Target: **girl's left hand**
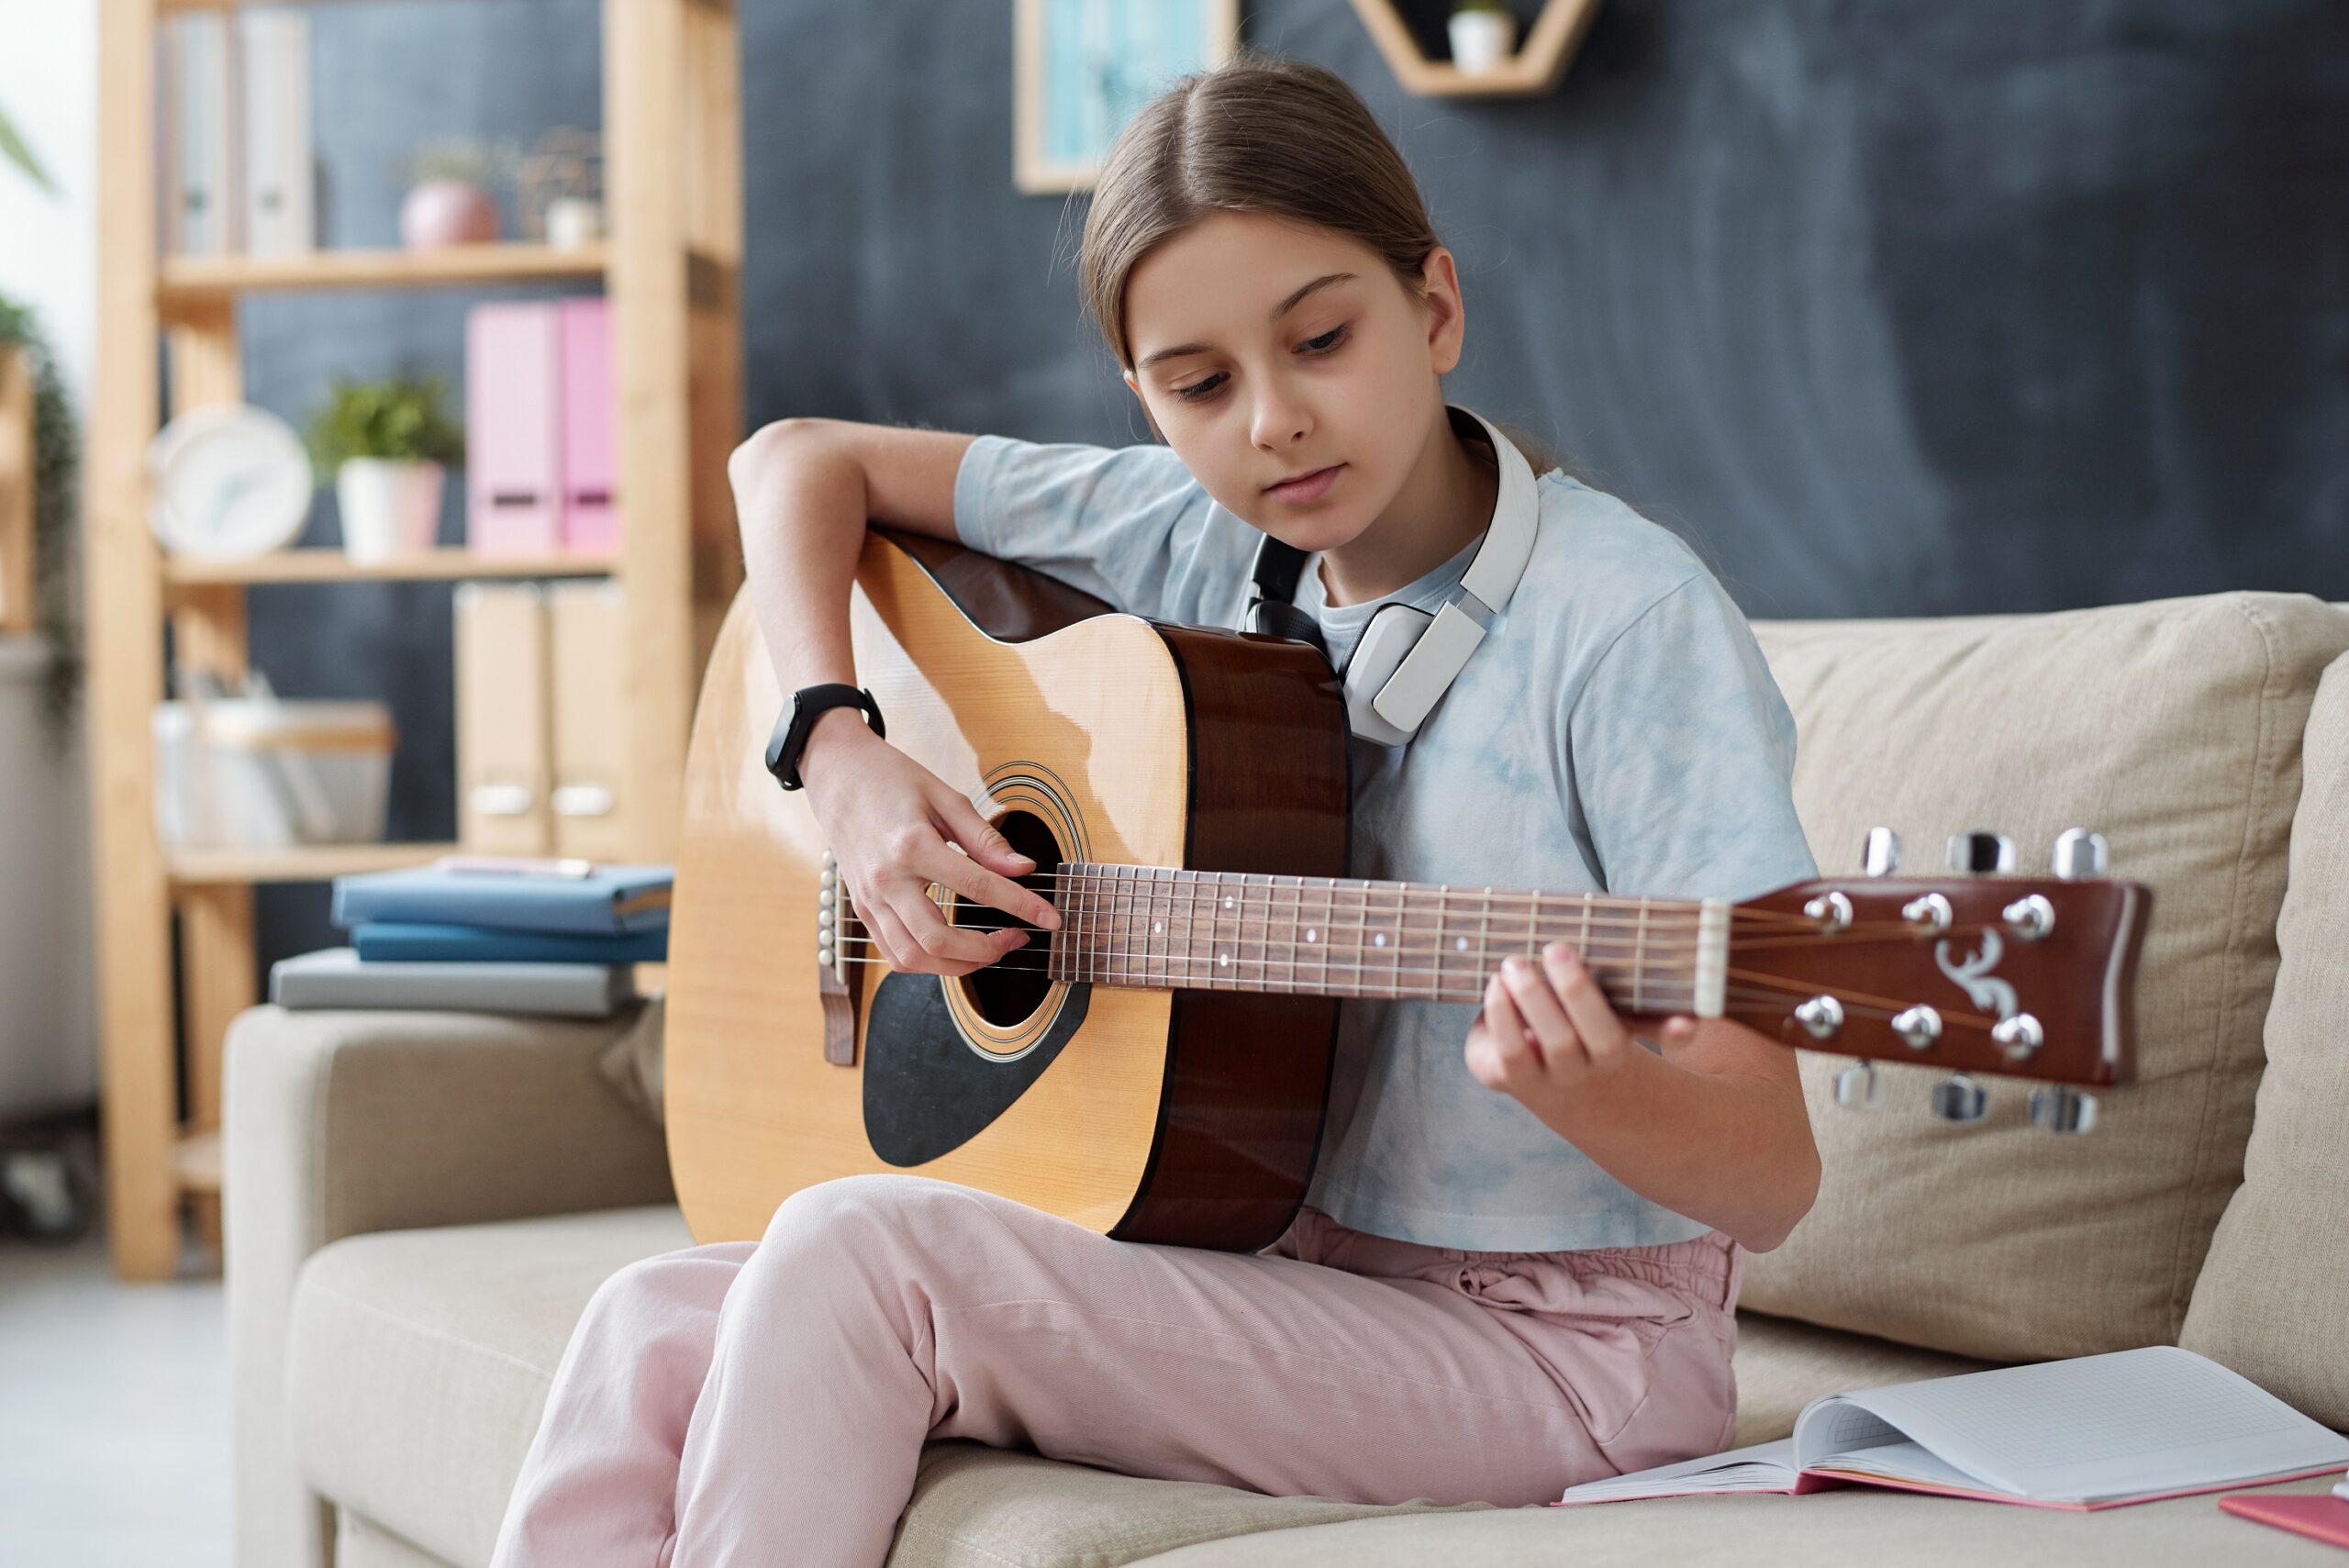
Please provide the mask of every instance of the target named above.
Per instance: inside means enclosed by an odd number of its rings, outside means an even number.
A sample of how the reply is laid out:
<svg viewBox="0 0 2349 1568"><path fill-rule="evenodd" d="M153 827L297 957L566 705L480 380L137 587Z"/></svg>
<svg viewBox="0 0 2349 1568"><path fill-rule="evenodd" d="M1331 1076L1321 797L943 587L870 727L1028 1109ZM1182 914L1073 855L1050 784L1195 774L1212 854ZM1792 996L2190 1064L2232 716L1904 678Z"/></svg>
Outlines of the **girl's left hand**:
<svg viewBox="0 0 2349 1568"><path fill-rule="evenodd" d="M1613 1072L1639 1047L1630 1021L1617 1011L1569 943L1553 942L1542 951L1539 965L1520 956L1508 959L1486 987L1482 1012L1465 1043L1465 1062L1473 1076L1486 1087L1510 1095L1540 1114L1553 1106L1559 1093L1593 1075ZM1684 1015L1640 1016L1645 1032L1678 1045L1694 1037L1694 1020Z"/></svg>

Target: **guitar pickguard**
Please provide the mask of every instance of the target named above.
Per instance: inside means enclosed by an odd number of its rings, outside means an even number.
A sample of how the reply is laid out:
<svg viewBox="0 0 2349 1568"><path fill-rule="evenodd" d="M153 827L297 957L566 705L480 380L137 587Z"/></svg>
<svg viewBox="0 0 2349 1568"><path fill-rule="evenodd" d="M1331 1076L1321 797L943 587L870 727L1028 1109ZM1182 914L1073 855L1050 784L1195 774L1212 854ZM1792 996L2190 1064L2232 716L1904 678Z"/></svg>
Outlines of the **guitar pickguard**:
<svg viewBox="0 0 2349 1568"><path fill-rule="evenodd" d="M1067 986L1055 1018L1034 1046L1015 1057L990 1056L967 1042L955 1022L938 976L892 972L882 979L871 996L862 1078L863 1127L868 1143L877 1157L898 1168L922 1165L961 1147L1003 1115L1048 1068L1085 1019L1090 985Z"/></svg>

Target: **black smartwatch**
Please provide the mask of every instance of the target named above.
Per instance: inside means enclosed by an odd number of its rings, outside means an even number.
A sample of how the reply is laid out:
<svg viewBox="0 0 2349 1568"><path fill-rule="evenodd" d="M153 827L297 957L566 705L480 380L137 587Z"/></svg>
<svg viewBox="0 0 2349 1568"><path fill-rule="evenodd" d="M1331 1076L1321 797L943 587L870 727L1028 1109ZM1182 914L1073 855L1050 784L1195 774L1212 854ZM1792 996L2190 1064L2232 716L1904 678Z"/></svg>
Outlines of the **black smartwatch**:
<svg viewBox="0 0 2349 1568"><path fill-rule="evenodd" d="M765 765L786 792L804 787L798 770L802 752L817 718L833 707L861 707L874 736L886 736L881 711L869 692L843 684L818 684L796 690L774 728L765 753Z"/></svg>

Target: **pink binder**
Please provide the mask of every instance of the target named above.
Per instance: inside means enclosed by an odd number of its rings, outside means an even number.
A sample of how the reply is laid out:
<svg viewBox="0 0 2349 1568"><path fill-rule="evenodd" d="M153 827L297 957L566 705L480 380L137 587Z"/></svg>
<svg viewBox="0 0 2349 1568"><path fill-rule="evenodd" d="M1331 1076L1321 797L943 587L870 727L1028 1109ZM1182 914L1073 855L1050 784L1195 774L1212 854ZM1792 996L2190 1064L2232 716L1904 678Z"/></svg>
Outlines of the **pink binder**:
<svg viewBox="0 0 2349 1568"><path fill-rule="evenodd" d="M477 304L468 314L466 341L468 546L478 553L503 556L553 553L558 548L562 505L559 312L553 300Z"/></svg>
<svg viewBox="0 0 2349 1568"><path fill-rule="evenodd" d="M560 539L564 550L599 555L618 552L618 517L616 503L615 393L612 372L612 343L607 300L599 295L560 300L562 486Z"/></svg>

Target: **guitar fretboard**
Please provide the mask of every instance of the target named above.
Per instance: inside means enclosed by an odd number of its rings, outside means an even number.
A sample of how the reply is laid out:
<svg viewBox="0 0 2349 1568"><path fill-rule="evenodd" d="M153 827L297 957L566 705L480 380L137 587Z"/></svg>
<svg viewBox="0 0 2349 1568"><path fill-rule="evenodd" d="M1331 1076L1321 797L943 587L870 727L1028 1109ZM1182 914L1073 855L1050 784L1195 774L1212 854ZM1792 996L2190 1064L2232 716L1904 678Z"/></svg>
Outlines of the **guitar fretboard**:
<svg viewBox="0 0 2349 1568"><path fill-rule="evenodd" d="M1502 959L1532 954L1553 940L1570 942L1620 1010L1720 1015L1727 971L1729 906L1722 902L1571 895L1409 883L1200 872L1163 867L1073 862L1061 865L1055 903L1064 922L1052 940L1047 973L1055 980L1147 988L1223 989L1339 996L1475 1002Z"/></svg>

